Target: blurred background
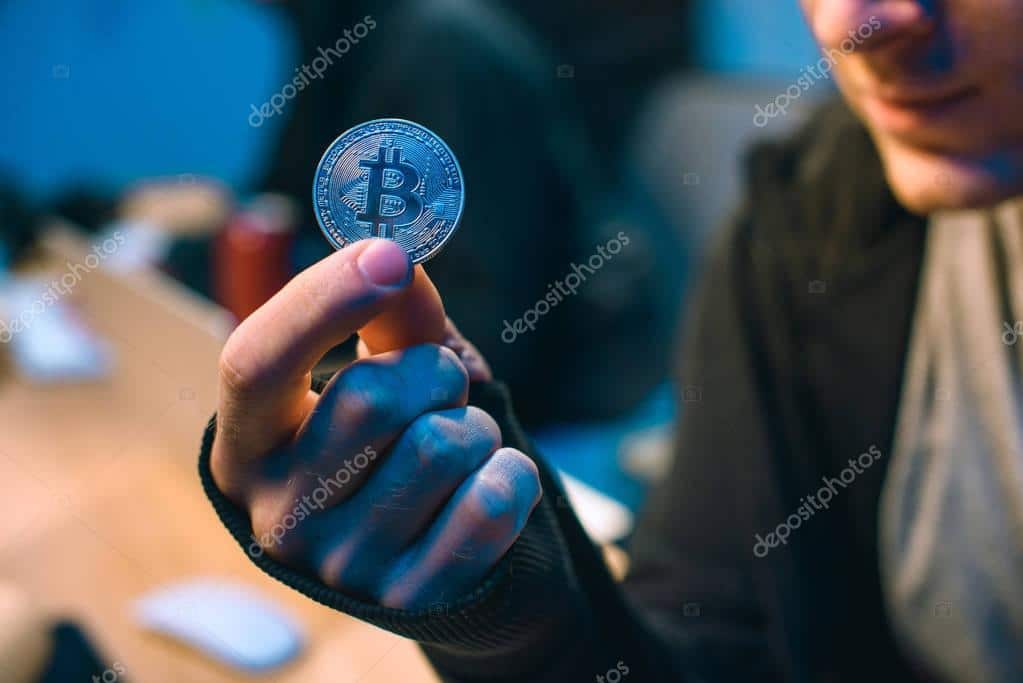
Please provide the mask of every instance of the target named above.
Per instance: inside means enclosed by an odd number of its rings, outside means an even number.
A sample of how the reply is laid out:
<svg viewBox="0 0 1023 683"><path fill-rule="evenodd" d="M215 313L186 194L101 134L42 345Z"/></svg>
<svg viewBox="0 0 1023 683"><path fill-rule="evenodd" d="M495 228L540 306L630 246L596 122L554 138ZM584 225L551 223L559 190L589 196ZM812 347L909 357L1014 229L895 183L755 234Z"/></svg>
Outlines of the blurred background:
<svg viewBox="0 0 1023 683"><path fill-rule="evenodd" d="M631 524L649 486L666 470L673 418L702 395L699 386L672 386L671 371L685 303L709 241L739 200L743 151L752 141L789 132L833 87L817 82L780 117L755 116L819 58L794 1L716 0L453 0L302 2L65 0L61 2L0 1L0 54L5 105L0 111L0 482L6 503L0 529L0 659L0 680L234 681L270 667L274 680L434 680L413 646L304 601L261 576L233 547L204 501L193 472L199 434L215 406L216 355L232 328L296 273L331 252L309 209L313 172L324 149L342 131L369 118L402 117L424 124L446 140L461 162L468 190L463 223L445 251L427 265L453 318L511 388L517 412L547 458L565 474L573 504L597 542L627 549ZM255 663L205 644L194 597L225 594L225 585L255 591L286 636L279 661ZM508 343L501 331L544 297L549 287L623 231L630 243L531 330ZM353 349L344 344L322 362L325 373L345 364ZM163 594L187 580L194 590Z"/></svg>

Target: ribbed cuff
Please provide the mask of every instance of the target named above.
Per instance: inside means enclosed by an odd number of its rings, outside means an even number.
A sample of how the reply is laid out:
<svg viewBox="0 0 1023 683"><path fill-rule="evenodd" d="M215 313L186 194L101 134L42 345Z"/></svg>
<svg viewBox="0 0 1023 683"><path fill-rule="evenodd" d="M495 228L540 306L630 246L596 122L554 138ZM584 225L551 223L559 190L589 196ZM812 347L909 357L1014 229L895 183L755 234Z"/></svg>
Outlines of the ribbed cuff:
<svg viewBox="0 0 1023 683"><path fill-rule="evenodd" d="M397 634L430 646L432 658L501 658L503 654L517 654L514 668L525 670L536 663L523 653L538 654L530 645L545 639L549 642L577 627L581 610L578 591L566 548L549 500L564 493L546 490L559 484L544 476L544 500L534 510L521 536L487 578L475 590L454 601L415 610L394 609L354 598L324 584L318 577L285 566L264 553L247 551L254 544L250 519L245 511L234 504L215 485L210 468L210 457L216 429L216 415L205 428L199 460L199 473L204 489L222 522L253 562L267 574L320 603ZM487 411L497 421L505 437L505 444L531 454L531 449L510 411L507 392L503 384L493 382L472 384L469 403ZM315 381L314 390L321 391L325 382Z"/></svg>

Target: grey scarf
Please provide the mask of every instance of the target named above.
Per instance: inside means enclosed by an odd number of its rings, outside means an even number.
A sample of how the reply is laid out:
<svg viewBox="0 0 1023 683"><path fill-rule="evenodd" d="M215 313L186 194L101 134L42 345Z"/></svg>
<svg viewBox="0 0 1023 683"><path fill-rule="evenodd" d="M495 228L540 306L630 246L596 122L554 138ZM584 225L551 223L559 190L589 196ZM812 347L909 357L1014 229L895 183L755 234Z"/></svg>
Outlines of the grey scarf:
<svg viewBox="0 0 1023 683"><path fill-rule="evenodd" d="M931 219L892 457L881 501L880 536L881 571L888 610L906 649L940 676L956 683L1021 682L1023 677L1023 338L1016 339L1023 327L1023 275L1023 201L1013 201L987 211L964 211L936 215Z"/></svg>

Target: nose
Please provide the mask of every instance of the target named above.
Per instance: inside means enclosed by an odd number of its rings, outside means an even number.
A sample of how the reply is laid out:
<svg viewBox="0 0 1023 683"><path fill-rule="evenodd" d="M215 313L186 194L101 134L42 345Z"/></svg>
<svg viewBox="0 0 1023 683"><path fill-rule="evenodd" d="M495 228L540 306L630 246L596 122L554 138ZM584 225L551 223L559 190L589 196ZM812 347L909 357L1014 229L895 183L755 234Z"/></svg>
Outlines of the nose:
<svg viewBox="0 0 1023 683"><path fill-rule="evenodd" d="M857 35L855 52L876 52L887 46L921 40L935 29L934 0L807 0L807 14L811 28L822 49L841 49L844 41Z"/></svg>

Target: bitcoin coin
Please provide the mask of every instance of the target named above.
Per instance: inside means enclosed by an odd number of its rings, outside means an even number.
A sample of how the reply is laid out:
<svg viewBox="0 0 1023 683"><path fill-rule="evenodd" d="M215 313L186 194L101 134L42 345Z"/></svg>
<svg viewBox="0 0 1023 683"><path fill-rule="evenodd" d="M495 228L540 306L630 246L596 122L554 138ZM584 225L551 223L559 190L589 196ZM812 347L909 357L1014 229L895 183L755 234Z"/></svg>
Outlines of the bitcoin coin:
<svg viewBox="0 0 1023 683"><path fill-rule="evenodd" d="M334 247L340 249L358 240L374 237L391 239L401 245L415 263L422 263L437 254L459 225L464 205L464 184L461 169L453 153L437 135L419 124L401 119L378 119L358 125L341 134L326 150L317 167L313 184L313 206L320 228Z"/></svg>

